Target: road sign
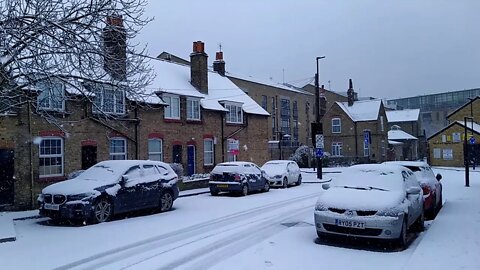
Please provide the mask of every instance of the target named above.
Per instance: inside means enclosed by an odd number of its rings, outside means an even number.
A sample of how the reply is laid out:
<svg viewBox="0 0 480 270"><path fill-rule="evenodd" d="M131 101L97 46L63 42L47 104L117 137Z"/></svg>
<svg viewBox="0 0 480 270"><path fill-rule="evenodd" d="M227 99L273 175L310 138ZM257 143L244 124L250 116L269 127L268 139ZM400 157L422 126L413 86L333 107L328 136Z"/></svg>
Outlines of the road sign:
<svg viewBox="0 0 480 270"><path fill-rule="evenodd" d="M316 143L315 147L318 148L322 148L323 150L324 146L324 138L323 134L316 134Z"/></svg>
<svg viewBox="0 0 480 270"><path fill-rule="evenodd" d="M471 144L475 144L475 137L471 136L469 140L470 145Z"/></svg>
<svg viewBox="0 0 480 270"><path fill-rule="evenodd" d="M323 148L316 148L316 157L323 157L324 153Z"/></svg>

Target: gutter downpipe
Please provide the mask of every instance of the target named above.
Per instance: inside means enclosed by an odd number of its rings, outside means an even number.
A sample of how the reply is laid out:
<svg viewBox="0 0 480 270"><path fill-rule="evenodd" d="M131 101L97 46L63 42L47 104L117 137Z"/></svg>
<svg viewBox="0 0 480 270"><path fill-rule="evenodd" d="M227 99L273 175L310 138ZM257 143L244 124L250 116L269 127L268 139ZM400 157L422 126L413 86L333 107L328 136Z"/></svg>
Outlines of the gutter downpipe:
<svg viewBox="0 0 480 270"><path fill-rule="evenodd" d="M33 142L31 138L29 141L29 155L30 175L30 181L31 187L30 191L31 199L31 208L35 207L34 206L34 185L33 166L32 162L33 160L33 146L32 144ZM27 102L28 120L28 131L30 136L32 136L31 123L31 106L30 101Z"/></svg>
<svg viewBox="0 0 480 270"><path fill-rule="evenodd" d="M135 125L135 135L134 133L135 141L135 159L138 160L138 150L139 146L138 139L138 128L139 124L138 113L138 107L136 104L134 112L134 116L136 120Z"/></svg>
<svg viewBox="0 0 480 270"><path fill-rule="evenodd" d="M222 162L225 162L225 145L224 128L224 117L225 113L223 112L222 111L220 115L221 121L221 136L222 142L221 140L222 154Z"/></svg>

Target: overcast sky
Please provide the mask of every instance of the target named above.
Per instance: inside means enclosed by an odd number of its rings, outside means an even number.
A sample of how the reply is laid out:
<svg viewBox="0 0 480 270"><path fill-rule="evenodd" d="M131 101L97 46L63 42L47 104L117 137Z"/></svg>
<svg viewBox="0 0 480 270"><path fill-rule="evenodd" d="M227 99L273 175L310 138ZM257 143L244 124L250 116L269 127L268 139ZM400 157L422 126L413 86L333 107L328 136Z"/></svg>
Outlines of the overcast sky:
<svg viewBox="0 0 480 270"><path fill-rule="evenodd" d="M315 56L326 56L320 63L320 82L335 91L347 91L348 79L352 77L355 89L362 96L372 96L380 98L396 98L475 88L480 88L480 0L474 0L323 0L196 0L176 0L166 1L150 0L146 15L155 18L140 34L140 41L148 44L150 54L156 56L164 50L188 60L194 40L204 41L211 65L221 42L227 72L280 82L308 82L308 78L313 78L316 71Z"/></svg>

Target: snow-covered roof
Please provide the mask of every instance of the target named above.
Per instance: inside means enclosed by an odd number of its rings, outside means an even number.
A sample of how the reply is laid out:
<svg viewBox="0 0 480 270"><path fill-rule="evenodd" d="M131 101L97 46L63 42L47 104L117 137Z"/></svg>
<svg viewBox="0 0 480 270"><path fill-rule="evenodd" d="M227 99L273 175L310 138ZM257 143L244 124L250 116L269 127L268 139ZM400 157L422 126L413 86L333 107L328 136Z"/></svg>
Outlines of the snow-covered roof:
<svg viewBox="0 0 480 270"><path fill-rule="evenodd" d="M155 59L150 62L156 73L156 76L149 90L153 93L158 91L160 92L178 95L194 97L200 98L201 105L204 109L220 111L227 111L219 102L228 101L242 103L242 108L245 113L264 115L268 116L270 114L265 110L249 96L226 77L224 77L213 71L208 71L208 94L204 94L198 91L190 82L190 66L183 65L166 61L159 59Z"/></svg>
<svg viewBox="0 0 480 270"><path fill-rule="evenodd" d="M229 72L227 72L227 76L233 78L251 82L264 85L273 87L297 93L313 96L313 94L307 91L291 86L276 82L272 80L264 80L257 78L252 77L250 76L246 76L235 74L233 74Z"/></svg>
<svg viewBox="0 0 480 270"><path fill-rule="evenodd" d="M404 143L396 141L390 140L388 140L388 144L395 145L400 145Z"/></svg>
<svg viewBox="0 0 480 270"><path fill-rule="evenodd" d="M387 118L388 122L403 122L418 121L420 112L420 109L405 109L407 110L402 110L386 111Z"/></svg>
<svg viewBox="0 0 480 270"><path fill-rule="evenodd" d="M417 140L417 138L411 135L404 131L400 130L389 130L388 133L388 139L391 140Z"/></svg>
<svg viewBox="0 0 480 270"><path fill-rule="evenodd" d="M355 101L352 106L348 106L348 102L336 102L345 112L353 121L370 121L377 120L379 115L380 109L382 102L379 98L375 100Z"/></svg>
<svg viewBox="0 0 480 270"><path fill-rule="evenodd" d="M480 133L480 125L474 122L473 123L471 122L467 122L467 128L469 129L473 129L475 132ZM455 122L459 124L463 127L465 127L465 125L464 121L457 121Z"/></svg>

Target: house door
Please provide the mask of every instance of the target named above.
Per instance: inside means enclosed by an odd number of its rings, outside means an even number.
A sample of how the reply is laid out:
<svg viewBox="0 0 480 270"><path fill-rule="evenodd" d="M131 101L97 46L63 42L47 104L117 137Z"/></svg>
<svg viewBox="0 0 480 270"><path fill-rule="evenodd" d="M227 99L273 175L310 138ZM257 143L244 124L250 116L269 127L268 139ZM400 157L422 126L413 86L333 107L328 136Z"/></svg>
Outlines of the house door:
<svg viewBox="0 0 480 270"><path fill-rule="evenodd" d="M82 146L81 151L82 149L82 170L85 170L89 168L97 163L97 146Z"/></svg>
<svg viewBox="0 0 480 270"><path fill-rule="evenodd" d="M5 204L13 204L14 200L14 151L11 149L0 149L0 205Z"/></svg>
<svg viewBox="0 0 480 270"><path fill-rule="evenodd" d="M187 169L188 175L192 175L195 174L195 150L196 150L194 145L188 145L187 148Z"/></svg>
<svg viewBox="0 0 480 270"><path fill-rule="evenodd" d="M182 146L180 145L175 145L173 146L173 150L172 157L173 163L177 163L181 164L182 162Z"/></svg>

